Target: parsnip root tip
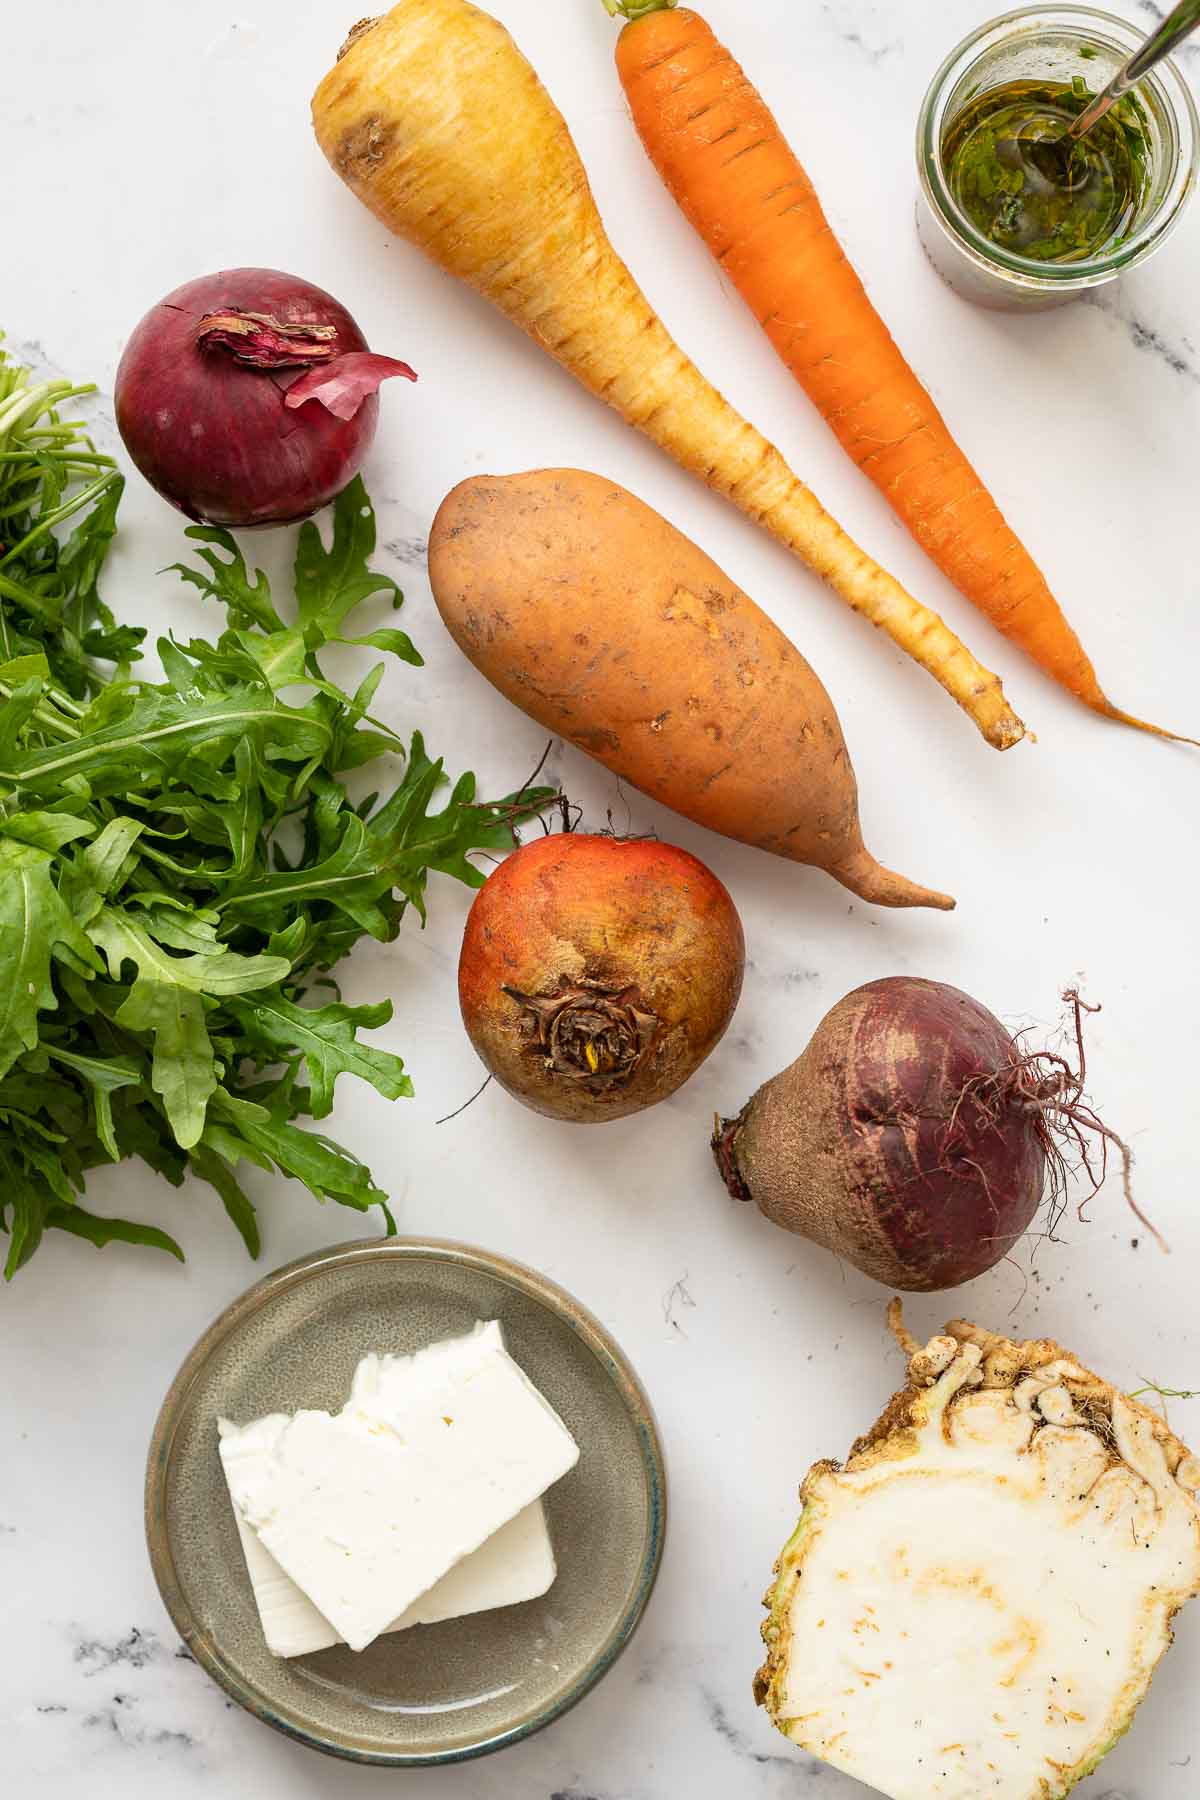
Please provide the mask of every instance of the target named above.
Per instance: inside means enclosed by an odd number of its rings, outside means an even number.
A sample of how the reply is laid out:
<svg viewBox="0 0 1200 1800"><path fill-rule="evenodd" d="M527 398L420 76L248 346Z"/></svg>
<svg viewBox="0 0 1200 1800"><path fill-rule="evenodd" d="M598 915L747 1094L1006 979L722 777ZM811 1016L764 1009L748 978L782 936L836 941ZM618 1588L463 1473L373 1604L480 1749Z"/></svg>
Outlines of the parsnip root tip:
<svg viewBox="0 0 1200 1800"><path fill-rule="evenodd" d="M987 722L983 727L983 734L987 742L1000 751L1006 751L1031 736L1022 720L1011 709L1002 691L998 689L999 709L991 712Z"/></svg>

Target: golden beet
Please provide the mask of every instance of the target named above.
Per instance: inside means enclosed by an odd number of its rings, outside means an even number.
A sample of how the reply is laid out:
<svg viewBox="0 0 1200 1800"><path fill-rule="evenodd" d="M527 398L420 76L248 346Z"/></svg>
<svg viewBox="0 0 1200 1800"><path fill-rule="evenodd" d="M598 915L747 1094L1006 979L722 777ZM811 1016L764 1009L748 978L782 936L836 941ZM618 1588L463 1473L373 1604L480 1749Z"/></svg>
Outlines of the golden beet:
<svg viewBox="0 0 1200 1800"><path fill-rule="evenodd" d="M653 1105L682 1085L721 1039L740 997L745 944L738 913L724 885L691 854L660 842L566 833L531 842L506 859L478 893L467 921L459 967L459 991L464 1023L477 1053L502 1086L532 1109L560 1119L587 1123L619 1118Z"/></svg>

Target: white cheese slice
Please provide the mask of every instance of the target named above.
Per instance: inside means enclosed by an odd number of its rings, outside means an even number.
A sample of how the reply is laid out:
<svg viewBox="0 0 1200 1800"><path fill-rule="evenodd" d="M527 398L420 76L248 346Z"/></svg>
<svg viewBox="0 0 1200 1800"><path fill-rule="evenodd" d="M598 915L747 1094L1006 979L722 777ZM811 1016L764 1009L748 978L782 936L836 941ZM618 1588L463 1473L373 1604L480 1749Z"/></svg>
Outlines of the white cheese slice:
<svg viewBox="0 0 1200 1800"><path fill-rule="evenodd" d="M477 1550L455 1566L386 1629L396 1633L416 1625L437 1623L537 1599L547 1592L556 1578L556 1565L541 1499L526 1507ZM343 1642L336 1630L278 1564L234 1506L233 1512L267 1647L278 1657L293 1658L312 1654ZM222 1432L232 1429L222 1420Z"/></svg>
<svg viewBox="0 0 1200 1800"><path fill-rule="evenodd" d="M219 1448L235 1508L265 1549L350 1647L361 1651L445 1575L539 1497L577 1462L579 1450L558 1416L508 1354L494 1323L411 1357L368 1357L358 1368L349 1405L339 1415L310 1411L269 1417L224 1431Z"/></svg>

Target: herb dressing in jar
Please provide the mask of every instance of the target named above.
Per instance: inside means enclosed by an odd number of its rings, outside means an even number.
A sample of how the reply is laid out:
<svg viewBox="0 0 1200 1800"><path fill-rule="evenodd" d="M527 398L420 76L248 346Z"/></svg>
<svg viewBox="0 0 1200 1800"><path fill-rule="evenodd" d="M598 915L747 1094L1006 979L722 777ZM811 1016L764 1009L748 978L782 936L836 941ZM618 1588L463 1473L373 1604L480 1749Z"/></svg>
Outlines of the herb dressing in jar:
<svg viewBox="0 0 1200 1800"><path fill-rule="evenodd" d="M1085 5L1025 6L979 28L952 51L933 79L922 107L917 129L918 229L933 267L958 294L986 307L1032 311L1069 302L1139 264L1166 239L1194 187L1200 147L1200 122L1187 84L1169 58L1159 61L1080 138L1064 141L1068 128L1144 43L1144 33L1128 22Z"/></svg>
<svg viewBox="0 0 1200 1800"><path fill-rule="evenodd" d="M1088 135L1064 151L1061 144L1070 125L1095 96L1081 76L1068 83L1017 79L988 89L970 100L949 122L943 134L942 158L953 198L983 236L1013 252L1041 262L1076 262L1118 246L1135 221L1148 178L1148 126L1135 94L1119 100Z"/></svg>

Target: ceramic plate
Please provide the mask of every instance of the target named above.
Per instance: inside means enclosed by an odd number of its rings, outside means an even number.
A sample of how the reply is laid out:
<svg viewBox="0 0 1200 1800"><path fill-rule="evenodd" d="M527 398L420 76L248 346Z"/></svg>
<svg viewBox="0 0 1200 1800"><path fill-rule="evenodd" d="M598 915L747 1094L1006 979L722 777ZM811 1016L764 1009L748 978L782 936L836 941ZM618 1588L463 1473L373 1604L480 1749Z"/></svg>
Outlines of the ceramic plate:
<svg viewBox="0 0 1200 1800"><path fill-rule="evenodd" d="M268 1724L320 1750L361 1762L395 1766L453 1762L501 1748L543 1727L580 1699L610 1667L637 1627L658 1571L665 1525L665 1480L661 1451L648 1401L624 1356L597 1320L547 1279L499 1257L457 1244L391 1239L338 1247L291 1264L252 1288L214 1323L187 1359L166 1398L152 1441L147 1474L146 1523L152 1565L167 1609L191 1653L237 1702ZM358 1359L370 1351L407 1352L498 1318L513 1356L558 1411L582 1449L578 1466L548 1493L545 1506L560 1572L546 1597L519 1606L381 1637L360 1655L342 1647L283 1662L265 1648L216 1448L218 1414L242 1423L269 1411L342 1406Z"/></svg>

